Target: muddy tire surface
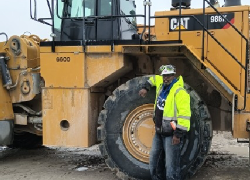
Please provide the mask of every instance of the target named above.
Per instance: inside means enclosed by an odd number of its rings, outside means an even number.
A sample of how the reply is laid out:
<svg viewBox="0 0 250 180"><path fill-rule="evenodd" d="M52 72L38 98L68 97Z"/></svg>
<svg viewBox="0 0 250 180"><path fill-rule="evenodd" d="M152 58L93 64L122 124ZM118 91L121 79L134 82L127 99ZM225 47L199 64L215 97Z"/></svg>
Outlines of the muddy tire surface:
<svg viewBox="0 0 250 180"><path fill-rule="evenodd" d="M141 161L130 153L126 147L123 140L123 128L125 120L129 113L139 106L146 104L153 104L155 97L155 89L150 90L145 98L140 97L138 93L142 86L149 77L137 77L118 87L106 101L104 105L104 109L100 114L98 122L101 125L98 130L98 139L102 141L100 148L102 154L105 158L106 163L111 169L116 171L121 179L133 178L138 179L150 179L149 167L147 163ZM187 135L182 150L182 174L183 178L189 178L202 166L210 149L212 137L212 128L210 116L206 106L195 91L190 86L184 85L191 97L191 108L192 112L191 123L191 130Z"/></svg>

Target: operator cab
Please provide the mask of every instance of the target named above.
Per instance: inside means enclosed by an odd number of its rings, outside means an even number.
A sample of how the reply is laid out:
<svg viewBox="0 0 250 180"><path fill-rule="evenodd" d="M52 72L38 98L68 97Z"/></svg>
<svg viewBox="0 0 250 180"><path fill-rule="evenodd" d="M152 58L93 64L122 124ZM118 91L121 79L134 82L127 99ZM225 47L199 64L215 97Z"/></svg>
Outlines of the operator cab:
<svg viewBox="0 0 250 180"><path fill-rule="evenodd" d="M117 16L131 15L135 15L136 9L135 0L70 0L56 0L56 8L54 14L54 31L56 35L55 41L67 41L84 40L91 41L120 40L131 40L133 35L137 33L136 21L136 17L119 17Z"/></svg>

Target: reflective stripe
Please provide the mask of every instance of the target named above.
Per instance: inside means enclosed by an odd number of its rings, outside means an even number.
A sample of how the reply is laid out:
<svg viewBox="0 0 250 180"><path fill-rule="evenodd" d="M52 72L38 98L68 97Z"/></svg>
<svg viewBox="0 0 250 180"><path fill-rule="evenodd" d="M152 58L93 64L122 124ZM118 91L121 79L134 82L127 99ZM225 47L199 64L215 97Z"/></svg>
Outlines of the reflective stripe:
<svg viewBox="0 0 250 180"><path fill-rule="evenodd" d="M159 94L161 93L163 88L162 83L159 88L160 88L160 92L159 90L158 93L156 97L158 98Z"/></svg>
<svg viewBox="0 0 250 180"><path fill-rule="evenodd" d="M182 126L178 124L177 123L177 128L178 128L182 130L187 131L189 129L186 127Z"/></svg>
<svg viewBox="0 0 250 180"><path fill-rule="evenodd" d="M174 116L177 120L176 116L177 118L177 107L175 99L174 102ZM178 92L184 88L181 87L177 89L174 95L174 98Z"/></svg>
<svg viewBox="0 0 250 180"><path fill-rule="evenodd" d="M176 118L182 118L183 119L190 120L191 117L187 116L179 116Z"/></svg>
<svg viewBox="0 0 250 180"><path fill-rule="evenodd" d="M174 116L177 120L177 106L175 100L174 101Z"/></svg>
<svg viewBox="0 0 250 180"><path fill-rule="evenodd" d="M151 76L147 81L149 82L151 86L155 86L156 84L156 77L155 76ZM153 78L153 81L155 82L153 82L149 79Z"/></svg>
<svg viewBox="0 0 250 180"><path fill-rule="evenodd" d="M175 117L163 117L163 120L169 120L167 121L175 120L176 122L177 118Z"/></svg>
<svg viewBox="0 0 250 180"><path fill-rule="evenodd" d="M151 79L147 80L148 83L152 86L153 86L153 83L149 80Z"/></svg>
<svg viewBox="0 0 250 180"><path fill-rule="evenodd" d="M180 90L184 90L185 89L181 87L177 89L175 93L175 97L176 95Z"/></svg>
<svg viewBox="0 0 250 180"><path fill-rule="evenodd" d="M177 128L182 129L180 130L188 131L188 128L184 126L182 126L178 124L178 119L177 121ZM174 101L174 112L175 118L177 115L177 107L175 99ZM180 118L185 119L190 121L190 117L188 116L179 116L175 119ZM176 94L182 90L186 90L185 89L181 87L177 89L174 95L175 97L176 95Z"/></svg>

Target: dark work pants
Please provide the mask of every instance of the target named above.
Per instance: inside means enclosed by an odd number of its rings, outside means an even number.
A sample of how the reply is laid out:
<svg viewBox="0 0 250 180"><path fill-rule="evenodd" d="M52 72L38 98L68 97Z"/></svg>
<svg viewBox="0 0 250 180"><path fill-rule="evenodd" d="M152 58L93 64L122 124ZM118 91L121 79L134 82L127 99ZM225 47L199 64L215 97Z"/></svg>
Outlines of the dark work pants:
<svg viewBox="0 0 250 180"><path fill-rule="evenodd" d="M172 145L172 140L173 136L170 136L166 137L159 134L155 133L150 154L150 159L149 166L152 180L181 180L180 169L180 161L181 147L182 143L181 143L177 145Z"/></svg>

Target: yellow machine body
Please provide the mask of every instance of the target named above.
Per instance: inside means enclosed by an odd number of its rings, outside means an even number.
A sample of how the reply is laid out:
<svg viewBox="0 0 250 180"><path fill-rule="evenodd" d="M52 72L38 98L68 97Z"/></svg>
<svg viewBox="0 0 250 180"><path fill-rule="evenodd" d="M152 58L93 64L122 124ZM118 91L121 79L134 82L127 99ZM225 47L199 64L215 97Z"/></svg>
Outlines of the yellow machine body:
<svg viewBox="0 0 250 180"><path fill-rule="evenodd" d="M238 96L238 109L242 109L244 104L244 81L245 75L243 70L205 31L204 38L204 61L202 58L202 47L203 31L199 30L195 31L182 29L181 36L183 44L175 44L130 46L126 45L115 46L112 53L110 46L87 46L85 53L82 46L56 46L55 53L52 53L50 47L41 47L41 75L45 81L45 85L42 91L43 127L43 143L46 145L65 146L88 147L96 143L96 130L98 114L101 110L104 100L102 89L108 84L132 70L132 57L139 59L145 58L150 54L157 54L162 57L175 56L182 53L188 62L189 59L199 71L200 75L208 79L212 86L215 86L228 101L233 102L233 97ZM208 30L243 64L245 64L246 56L246 44L232 27L228 26L224 29L216 29ZM222 13L234 13L234 18L233 23L247 38L249 35L248 16L249 6L236 7L231 7L218 9ZM157 18L155 24L155 35L157 41L166 41L177 40L179 33L178 28L174 31L170 32L170 18ZM250 115L246 112L250 111L250 102L247 94L247 105L245 111L235 114L233 127L238 127L233 129L235 137L240 138L247 138L248 134L245 129L246 121ZM183 15L202 15L202 9L189 9L182 12ZM165 11L163 12L157 12L155 16L177 16L179 11ZM201 64L211 71L214 75L209 74L207 70L200 69ZM212 9L206 9L206 14L215 14ZM65 129L63 122L68 122ZM218 82L215 77L222 81Z"/></svg>
<svg viewBox="0 0 250 180"><path fill-rule="evenodd" d="M108 47L89 47L87 51L83 53L82 47L76 47L56 47L56 53L51 53L49 47L41 48L41 74L45 81L45 86L42 91L43 123L43 144L48 145L73 146L82 147L88 147L96 143L96 139L97 119L102 107L104 99L103 95L100 92L102 86L115 80L119 74L123 74L128 72L132 69L131 65L121 52L110 52ZM68 123L68 128L66 128L64 122Z"/></svg>
<svg viewBox="0 0 250 180"><path fill-rule="evenodd" d="M0 105L0 120L15 119L12 106L15 103L33 101L37 95L41 96L34 106L41 106L43 129L43 145L81 147L88 147L96 143L96 132L98 117L101 110L110 85L115 82L119 82L126 75L132 73L140 75L153 74L162 63L169 63L178 64L177 58L181 58L184 62L189 62L202 78L206 79L208 85L218 90L225 100L232 103L233 114L219 115L221 119L229 117L235 138L245 138L249 136L246 130L246 122L249 118L250 106L249 94L244 98L245 82L245 73L238 63L205 32L201 29L193 30L188 28L187 23L193 17L185 18L180 24L173 17L178 16L179 10L156 12L155 16L169 16L169 18L156 18L153 33L154 41L176 41L179 37L179 28L181 28L181 35L182 43L138 45L115 45L113 50L108 45L76 46L56 46L53 53L50 46L39 46L39 37L12 37L6 45L0 43L0 51L11 57L7 64L13 80L17 84L14 88L7 91L4 87L0 87L1 100ZM220 41L241 64L245 64L246 58L246 43L230 25L226 24L225 29L208 29L211 34ZM249 37L249 6L241 6L217 9L223 14L233 15L232 22L241 32L245 37ZM203 9L187 9L182 11L183 15L202 16ZM234 113L235 96L237 95L237 109L243 109L246 97L246 109ZM149 54L158 56L160 61L151 62L148 58ZM214 10L206 7L206 14L216 17ZM23 124L19 114L15 120L16 124ZM183 71L179 70L179 75L186 71L183 65ZM220 127L225 126L225 121L221 121ZM132 66L136 62L137 70ZM32 130L33 133L39 134L36 130ZM202 44L204 39L204 55ZM17 38L19 44L15 44ZM140 33L144 32L140 28Z"/></svg>
<svg viewBox="0 0 250 180"><path fill-rule="evenodd" d="M202 49L203 31L192 31L188 29L190 27L185 27L185 21L189 21L193 18L191 17L185 19L185 17L181 23L182 28L181 38L183 43L192 54L192 55L196 57L199 63L195 62L194 63L198 69L201 63L214 74L213 76L205 70L200 72L210 80L213 85L222 91L220 91L228 100L234 104L233 100L236 94L238 98L238 108L243 110L244 104L245 87L249 88L249 84L245 85L245 71L234 59L205 32L204 35L204 60L202 57ZM233 29L228 22L222 29L209 29L209 32L236 58L237 58L242 65L246 65L246 50L250 47L246 47L246 41ZM240 6L236 7L228 7L218 8L218 11L226 16L234 14L234 18L230 19L232 24L246 37L249 38L249 6ZM232 116L233 123L232 127L234 138L248 138L249 134L246 130L246 123L250 118L250 105L249 94L246 95L246 106L243 112L237 112ZM174 40L178 39L179 33L178 23L175 23L175 31L170 32L171 27L170 18L157 18L155 24L156 39L161 41ZM188 9L182 11L182 15L201 15L203 10L204 9ZM211 15L210 18L213 17L213 21L219 20L224 21L217 13L216 14L212 8L206 8L204 13ZM174 11L156 12L155 16L174 16L178 15L178 10ZM217 82L216 83L214 77L216 76L221 80L224 86L228 87L233 92L229 93L221 86L221 84Z"/></svg>
<svg viewBox="0 0 250 180"><path fill-rule="evenodd" d="M24 36L13 36L6 42L0 42L0 135L5 134L4 140L0 140L0 145L21 145L31 142L26 146L31 147L39 145L66 147L89 147L100 141L99 148L108 166L125 174L123 178L149 179L150 175L148 167L149 157L152 141L155 133L153 118L154 113L155 91L150 90L145 98L140 97L138 93L143 87L149 76L159 74L159 67L166 64L176 65L176 76L181 75L184 79L186 91L190 94L191 108L192 114L190 131L185 134L182 161L182 169L185 177L191 177L204 163L212 142L213 130L232 131L234 138L249 138L250 126L250 98L249 35L249 6L222 7L217 9L219 14L213 8L197 9L173 9L155 13L155 26L139 25L137 30L135 25L136 18L132 17L135 13L135 0L107 2L107 7L123 13L120 9L131 8L128 16L89 16L82 22L82 17L70 17L76 10L85 6L67 1L57 1L57 9L61 9L64 13L58 12L57 17L53 17L53 25L52 41L42 40L36 35ZM94 3L86 3L87 8L103 8ZM145 7L150 6L150 2L145 2ZM45 23L44 19L33 19ZM58 18L58 14L63 16L67 17ZM114 2L119 4L113 6Z"/></svg>

